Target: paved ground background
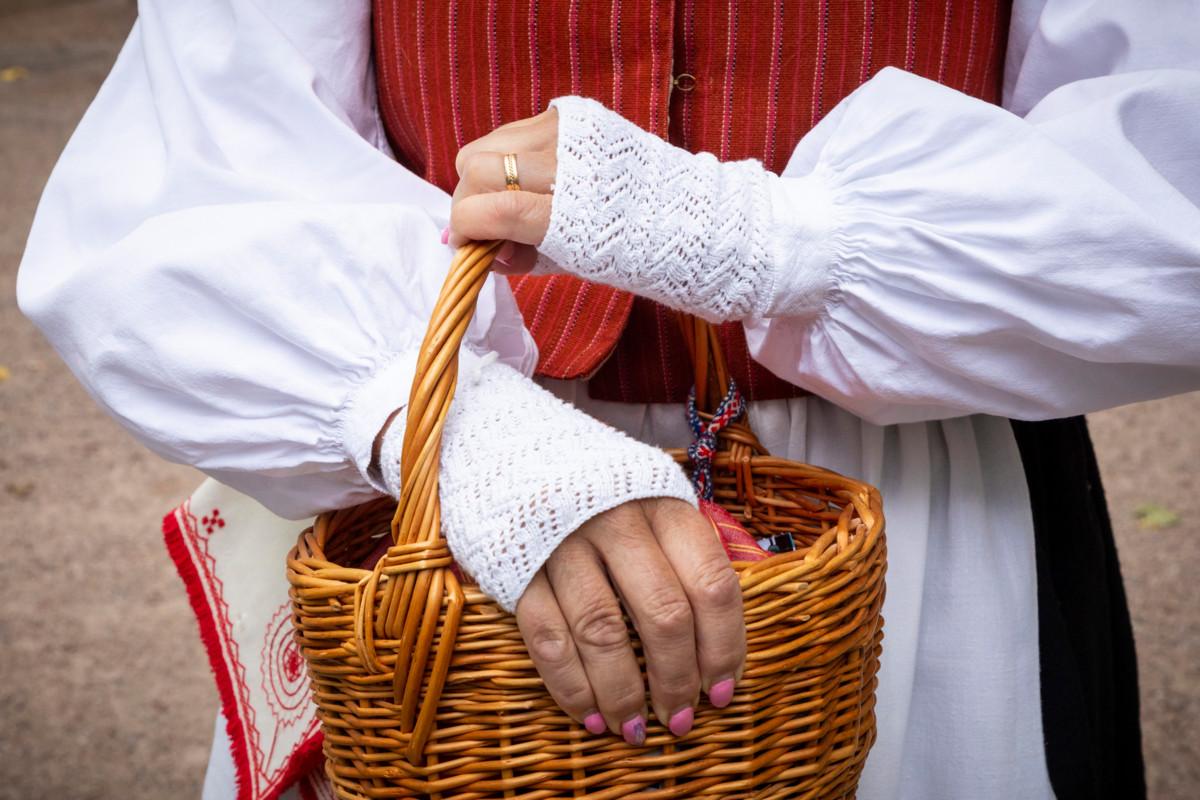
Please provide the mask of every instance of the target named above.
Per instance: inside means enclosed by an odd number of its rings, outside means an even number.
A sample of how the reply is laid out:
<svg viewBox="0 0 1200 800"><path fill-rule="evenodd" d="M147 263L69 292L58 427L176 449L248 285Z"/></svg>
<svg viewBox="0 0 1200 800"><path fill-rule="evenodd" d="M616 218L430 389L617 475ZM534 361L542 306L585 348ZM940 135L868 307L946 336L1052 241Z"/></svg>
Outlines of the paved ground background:
<svg viewBox="0 0 1200 800"><path fill-rule="evenodd" d="M17 266L41 188L58 153L105 75L135 13L129 0L60 1L0 0L0 69L22 67L28 74L0 85L0 365L10 372L0 384L0 702L0 797L27 800L151 800L198 797L216 701L187 603L158 536L156 521L199 481L191 470L164 464L143 450L94 406L32 326L17 312L12 292ZM1154 800L1189 800L1200 796L1200 610L1196 574L1200 564L1200 490L1195 462L1200 453L1200 394L1094 414L1092 423L1115 520L1138 638L1149 779ZM1134 520L1137 507L1157 503L1180 516L1173 528L1144 529Z"/></svg>

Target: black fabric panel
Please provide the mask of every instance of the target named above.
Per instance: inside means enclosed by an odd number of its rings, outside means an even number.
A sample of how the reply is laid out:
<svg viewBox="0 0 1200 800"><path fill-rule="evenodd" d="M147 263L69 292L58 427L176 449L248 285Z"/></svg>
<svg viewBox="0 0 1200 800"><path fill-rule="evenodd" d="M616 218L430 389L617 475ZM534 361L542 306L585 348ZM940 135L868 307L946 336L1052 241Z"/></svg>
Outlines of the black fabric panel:
<svg viewBox="0 0 1200 800"><path fill-rule="evenodd" d="M1146 797L1141 740L1136 658L1129 614L1103 488L1085 419L1078 417L1034 423L1013 421L1012 426L1022 456L1030 492L1035 530L1038 584L1042 706L1050 780L1058 800L1138 800Z"/></svg>

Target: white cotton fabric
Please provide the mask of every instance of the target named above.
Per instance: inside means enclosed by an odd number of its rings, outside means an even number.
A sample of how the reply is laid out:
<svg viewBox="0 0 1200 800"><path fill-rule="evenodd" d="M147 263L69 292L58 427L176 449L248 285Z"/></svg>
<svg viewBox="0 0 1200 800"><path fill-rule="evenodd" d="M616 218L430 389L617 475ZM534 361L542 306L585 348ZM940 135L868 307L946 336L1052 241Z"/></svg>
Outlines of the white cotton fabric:
<svg viewBox="0 0 1200 800"><path fill-rule="evenodd" d="M1200 284L1200 132L1195 124L1200 98L1200 71L1164 70L1101 78L1057 90L1024 118L898 70L887 68L836 107L798 146L783 173L782 186L803 197L813 191L832 198L828 234L832 280L823 312L813 317L760 318L744 324L751 354L770 370L871 421L888 424L987 413L1022 419L1054 418L1196 389L1200 384L1200 315L1195 310ZM1200 48L1185 57L1200 62Z"/></svg>
<svg viewBox="0 0 1200 800"><path fill-rule="evenodd" d="M594 100L571 96L551 101L559 114L556 190L539 271L562 271L624 289L715 321L744 320L752 355L776 373L873 421L891 424L985 412L1020 418L1045 418L1083 412L1196 387L1200 378L1200 322L1194 308L1200 251L1198 210L1151 168L1108 173L1074 154L1075 125L1063 126L1046 103L1025 119L900 70L887 68L839 105L803 140L779 178L754 161L720 163L709 153L694 155L642 130ZM1138 97L1163 80L1144 74L1116 77L1081 92L1087 108L1070 107L1072 122L1109 123L1136 96L1139 115L1200 96L1200 75L1178 71L1179 84L1155 98ZM1174 157L1180 142L1155 129L1145 138ZM1165 167L1187 187L1190 179L1170 159ZM1179 227L1164 225L1161 210L1177 211ZM1004 191L1040 183L1036 196ZM911 114L913 108L944 108L945 114ZM993 213L970 215L971 209L990 206ZM1152 309L1131 319L1130 308Z"/></svg>
<svg viewBox="0 0 1200 800"><path fill-rule="evenodd" d="M887 636L879 694L879 734L858 795L866 800L999 799L1050 796L1041 743L1032 527L1018 451L1003 416L1036 418L1066 415L1200 387L1200 75L1197 4L1179 1L1147 10L1122 0L1016 0L1005 80L1005 111L889 69L873 78L801 141L771 196L772 217L804 228L790 257L805 270L782 268L772 305L744 322L755 359L821 397L754 405L751 420L774 451L852 473L883 488L889 525ZM390 160L374 104L368 2L327 3L314 0L143 0L136 29L49 180L18 278L18 299L94 397L156 453L200 468L295 518L376 495L367 476L368 441L408 392L411 358L451 255L436 239L448 216L449 198ZM487 287L468 343L528 374L535 354L505 285ZM679 441L678 409L587 404L577 386L557 388L638 437ZM829 289L813 295L825 262Z"/></svg>
<svg viewBox="0 0 1200 800"><path fill-rule="evenodd" d="M875 426L819 398L751 403L748 421L770 453L832 469L876 485L883 493L888 541L887 597L884 605L885 638L877 702L879 739L868 759L858 797L915 800L1051 798L1045 764L1040 712L1036 588L1031 514L1021 461L1007 419L980 415L929 423ZM686 423L676 407L597 402L577 383L547 382L561 396L641 440L675 448L691 441Z"/></svg>
<svg viewBox="0 0 1200 800"><path fill-rule="evenodd" d="M576 410L505 364L489 363L465 353L457 391L445 421L439 478L443 533L457 562L505 609L512 612L526 586L562 539L595 515L631 500L656 497L673 497L697 506L690 480L666 452L638 441ZM388 492L398 496L401 484L399 467L405 426L400 418L388 429L381 452L384 483Z"/></svg>
<svg viewBox="0 0 1200 800"><path fill-rule="evenodd" d="M46 187L18 277L18 299L96 400L153 451L170 460L192 465L253 496L284 517L301 518L378 496L365 477L372 440L391 411L407 400L415 354L453 253L438 240L448 219L450 198L391 159L375 110L367 3L208 2L142 2L137 24L100 92L74 134ZM467 340L475 349L497 351L506 362L529 373L537 352L505 283L488 280Z"/></svg>
<svg viewBox="0 0 1200 800"><path fill-rule="evenodd" d="M218 713L214 726L213 745L201 790L200 800L233 800L237 799L236 780L236 768L233 760L230 742L227 731L227 722L223 713ZM297 784L279 794L279 800L305 800Z"/></svg>

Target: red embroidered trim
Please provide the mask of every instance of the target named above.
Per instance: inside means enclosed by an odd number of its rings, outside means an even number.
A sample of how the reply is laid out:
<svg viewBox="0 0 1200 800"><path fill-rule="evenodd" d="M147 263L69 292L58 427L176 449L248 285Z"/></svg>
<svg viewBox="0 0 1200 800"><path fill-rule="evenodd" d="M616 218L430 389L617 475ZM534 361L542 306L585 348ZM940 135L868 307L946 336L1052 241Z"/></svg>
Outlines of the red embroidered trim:
<svg viewBox="0 0 1200 800"><path fill-rule="evenodd" d="M331 784L326 777L323 769L303 776L297 784L300 800L323 800L334 797L333 789Z"/></svg>
<svg viewBox="0 0 1200 800"><path fill-rule="evenodd" d="M250 764L250 755L247 748L245 723L240 715L234 687L224 661L218 627L207 599L198 569L186 545L176 510L163 517L162 529L165 544L185 588L200 631L201 637L218 690L234 763L238 800L254 800ZM260 800L275 800L302 777L321 766L323 735L317 732L295 749L281 778L273 790Z"/></svg>
<svg viewBox="0 0 1200 800"><path fill-rule="evenodd" d="M307 777L311 777L311 773L316 773L316 780L325 780L323 745L323 733L319 731L298 746L291 756L288 769L284 774L275 797L267 799L272 800L292 785L298 783L302 800L319 800Z"/></svg>
<svg viewBox="0 0 1200 800"><path fill-rule="evenodd" d="M301 779L318 769L323 777L324 758L323 751L323 733L318 731L298 746L291 755L287 767L273 792L266 796L262 800L276 800L285 791L299 781L302 789L309 784Z"/></svg>
<svg viewBox="0 0 1200 800"><path fill-rule="evenodd" d="M277 800L281 794L297 784L302 800L320 800L320 795L311 782L324 780L323 734L318 731L298 745L289 756L286 767L272 788L255 798L252 774L251 755L248 749L248 728L254 727L243 718L235 687L225 656L220 624L208 599L201 570L188 546L179 514L187 512L186 505L164 516L162 524L164 542L186 590L219 693L234 765L238 800ZM750 546L746 551L738 550L739 558L729 548L732 543L716 523L724 518L713 521L731 557L737 560L756 560L752 551L758 549L755 541L742 531ZM727 519L731 528L741 529L731 517Z"/></svg>

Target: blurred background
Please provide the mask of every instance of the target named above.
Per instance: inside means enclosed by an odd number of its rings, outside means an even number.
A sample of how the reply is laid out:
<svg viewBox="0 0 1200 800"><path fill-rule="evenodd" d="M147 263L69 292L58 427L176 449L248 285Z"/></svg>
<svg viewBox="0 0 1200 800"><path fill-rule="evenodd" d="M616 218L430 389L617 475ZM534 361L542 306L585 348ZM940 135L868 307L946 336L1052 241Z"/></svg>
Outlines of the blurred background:
<svg viewBox="0 0 1200 800"><path fill-rule="evenodd" d="M0 798L56 800L198 798L218 701L187 601L161 540L159 520L201 481L197 472L161 462L138 445L92 403L31 324L19 314L13 294L17 267L41 189L60 151L105 76L135 16L132 0L0 0L0 546ZM1191 800L1200 796L1200 482L1200 393L1098 413L1090 418L1112 511L1137 636L1148 779L1153 800Z"/></svg>

